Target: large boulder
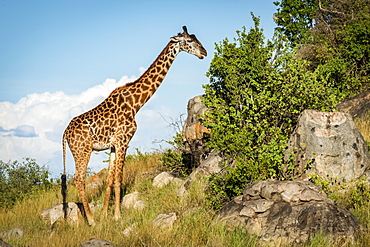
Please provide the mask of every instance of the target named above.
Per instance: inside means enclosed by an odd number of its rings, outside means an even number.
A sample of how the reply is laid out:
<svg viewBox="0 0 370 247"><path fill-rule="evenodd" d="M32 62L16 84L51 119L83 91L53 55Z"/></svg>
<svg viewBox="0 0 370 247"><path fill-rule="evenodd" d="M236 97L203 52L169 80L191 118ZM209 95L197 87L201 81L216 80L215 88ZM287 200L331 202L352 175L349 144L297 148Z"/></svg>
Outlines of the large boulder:
<svg viewBox="0 0 370 247"><path fill-rule="evenodd" d="M187 194L187 191L190 185L195 181L203 177L208 177L213 173L217 173L221 171L222 170L221 165L224 160L215 152L211 152L207 157L206 159L202 161L200 165L196 168L193 171L189 176L182 184L179 189L177 195L181 197Z"/></svg>
<svg viewBox="0 0 370 247"><path fill-rule="evenodd" d="M258 235L262 242L278 244L282 243L288 246L304 243L308 241L310 237L317 233L321 233L326 235L334 241L339 241L342 239L349 239L353 241L355 234L365 229L352 214L338 207L327 197L325 193L312 183L308 181L298 180L296 181L263 181L257 182L245 188L243 195L237 197L221 209L218 215L218 219L222 220L230 226L243 226L249 233Z"/></svg>
<svg viewBox="0 0 370 247"><path fill-rule="evenodd" d="M210 152L205 145L208 139L206 135L209 131L209 129L205 127L203 123L204 121L203 116L207 108L202 102L201 96L196 96L188 101L187 110L187 118L183 127L183 134L182 132L183 141L185 144L185 148L187 152L190 157L194 167L199 167L200 163L207 155Z"/></svg>
<svg viewBox="0 0 370 247"><path fill-rule="evenodd" d="M306 179L312 174L318 175L324 178L332 178L347 182L367 175L370 163L370 158L367 146L362 136L355 125L350 114L339 112L322 112L314 110L305 110L301 115L297 126L289 141L289 146L285 154L285 159L294 158L293 162L294 168L294 177L300 177Z"/></svg>
<svg viewBox="0 0 370 247"><path fill-rule="evenodd" d="M65 215L64 210L66 210L67 214L67 219L66 217L67 222L72 223L77 223L80 219L84 218L82 213L83 209L82 203L76 203L70 202L66 204L60 204L56 205L44 210L40 213L40 219L45 220L49 220L50 224L52 225L56 222L65 220ZM91 209L94 210L94 206L93 204L89 204Z"/></svg>
<svg viewBox="0 0 370 247"><path fill-rule="evenodd" d="M234 162L226 159L221 155L213 150L206 147L206 144L209 139L210 130L204 126L204 115L208 108L202 103L202 96L197 96L189 100L187 107L187 118L183 128L183 141L185 145L185 152L190 158L193 167L195 168L188 178L184 182L181 186L178 192L178 196L184 196L187 192L187 190L192 182L201 177L208 177L213 173L217 173L222 171L222 167L232 166Z"/></svg>
<svg viewBox="0 0 370 247"><path fill-rule="evenodd" d="M11 245L7 243L0 238L0 247L11 247Z"/></svg>
<svg viewBox="0 0 370 247"><path fill-rule="evenodd" d="M348 113L354 118L360 118L366 116L364 115L369 115L370 109L370 90L367 90L353 97L349 98L342 102L337 105L337 109L342 112Z"/></svg>
<svg viewBox="0 0 370 247"><path fill-rule="evenodd" d="M347 99L341 103L337 105L337 109L342 112L349 113L353 118L356 125L366 141L370 144L370 133L369 129L370 123L370 90L361 93L351 98Z"/></svg>

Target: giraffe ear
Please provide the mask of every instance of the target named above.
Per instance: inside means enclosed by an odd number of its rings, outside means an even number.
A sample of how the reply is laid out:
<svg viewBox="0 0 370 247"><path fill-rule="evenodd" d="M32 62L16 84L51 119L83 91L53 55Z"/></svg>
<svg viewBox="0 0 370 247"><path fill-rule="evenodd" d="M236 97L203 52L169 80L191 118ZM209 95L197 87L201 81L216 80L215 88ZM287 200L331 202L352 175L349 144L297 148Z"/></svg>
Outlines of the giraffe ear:
<svg viewBox="0 0 370 247"><path fill-rule="evenodd" d="M179 40L178 36L173 36L175 37L171 37L170 40L174 42L179 42Z"/></svg>

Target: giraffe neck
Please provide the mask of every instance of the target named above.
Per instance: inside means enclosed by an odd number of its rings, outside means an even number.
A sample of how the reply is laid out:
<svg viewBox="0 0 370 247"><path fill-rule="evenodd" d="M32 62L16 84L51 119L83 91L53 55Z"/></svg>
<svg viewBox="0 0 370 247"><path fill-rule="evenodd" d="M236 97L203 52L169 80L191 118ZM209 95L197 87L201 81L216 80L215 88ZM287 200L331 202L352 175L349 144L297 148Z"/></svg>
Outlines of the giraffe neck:
<svg viewBox="0 0 370 247"><path fill-rule="evenodd" d="M155 92L161 84L180 50L176 49L176 44L170 41L157 58L143 74L135 81L129 86L132 88L132 103L134 108L137 112L150 98Z"/></svg>

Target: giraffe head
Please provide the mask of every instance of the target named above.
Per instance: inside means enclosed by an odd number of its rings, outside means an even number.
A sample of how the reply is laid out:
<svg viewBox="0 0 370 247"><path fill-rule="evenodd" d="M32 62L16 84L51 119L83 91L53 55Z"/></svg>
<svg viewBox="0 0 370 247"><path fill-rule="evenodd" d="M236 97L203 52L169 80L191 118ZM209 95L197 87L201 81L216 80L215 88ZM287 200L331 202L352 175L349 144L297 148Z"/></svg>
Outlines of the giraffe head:
<svg viewBox="0 0 370 247"><path fill-rule="evenodd" d="M179 33L177 36L171 37L171 41L175 43L180 53L180 51L184 51L194 55L198 57L199 59L203 59L205 55L206 56L207 56L207 52L201 43L202 42L199 42L194 34L189 35L187 31L187 30L186 26L183 26L184 33Z"/></svg>

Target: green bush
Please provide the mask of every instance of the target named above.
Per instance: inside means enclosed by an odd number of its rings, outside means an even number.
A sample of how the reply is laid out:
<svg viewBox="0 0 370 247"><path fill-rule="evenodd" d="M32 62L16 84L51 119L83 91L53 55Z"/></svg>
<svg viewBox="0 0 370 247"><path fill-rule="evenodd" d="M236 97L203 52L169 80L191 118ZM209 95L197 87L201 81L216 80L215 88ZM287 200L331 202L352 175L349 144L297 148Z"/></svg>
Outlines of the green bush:
<svg viewBox="0 0 370 247"><path fill-rule="evenodd" d="M164 150L160 159L161 164L169 170L175 175L182 177L187 177L192 171L194 167L191 157L189 153L185 151L185 145L182 139L182 133L178 131L174 137L173 141L167 141L173 147Z"/></svg>
<svg viewBox="0 0 370 247"><path fill-rule="evenodd" d="M233 197L241 193L246 183L257 180L261 180L278 177L280 169L288 165L284 163L283 158L289 137L296 125L300 113L305 109L316 109L326 111L333 110L338 100L335 88L325 86L319 73L308 70L309 63L297 57L296 52L289 47L282 36L276 34L274 40L266 42L262 30L259 26L259 18L252 16L255 25L247 33L245 28L241 31L237 31L238 36L232 43L227 39L216 45L216 51L207 74L210 79L210 83L204 86L206 93L202 100L209 109L206 113L205 126L211 129L209 147L220 152L225 156L235 160L235 168L226 168L227 174L211 176L210 181L210 187L211 203L216 205L229 200Z"/></svg>
<svg viewBox="0 0 370 247"><path fill-rule="evenodd" d="M49 188L52 184L52 182L49 178L50 172L44 168L38 165L34 159L29 158L25 158L22 162L15 161L6 163L0 160L0 207L9 207L13 206L16 202L24 198L26 195L36 191Z"/></svg>

